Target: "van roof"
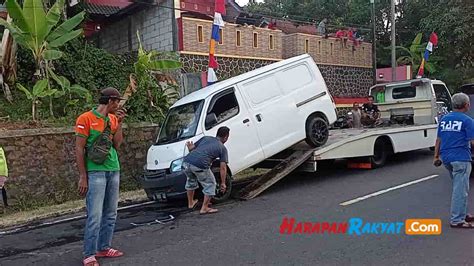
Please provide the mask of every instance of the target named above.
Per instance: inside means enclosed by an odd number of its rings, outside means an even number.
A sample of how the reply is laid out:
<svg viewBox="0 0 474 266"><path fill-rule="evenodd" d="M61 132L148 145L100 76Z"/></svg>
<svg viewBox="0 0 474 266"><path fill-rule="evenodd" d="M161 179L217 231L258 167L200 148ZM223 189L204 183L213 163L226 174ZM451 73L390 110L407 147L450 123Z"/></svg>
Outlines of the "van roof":
<svg viewBox="0 0 474 266"><path fill-rule="evenodd" d="M211 95L237 83L272 70L298 61L305 60L312 57L308 54L304 54L299 56L294 57L270 64L260 68L251 71L219 82L209 86L205 87L194 92L182 98L175 103L172 107L178 106L192 102L200 100L205 99Z"/></svg>

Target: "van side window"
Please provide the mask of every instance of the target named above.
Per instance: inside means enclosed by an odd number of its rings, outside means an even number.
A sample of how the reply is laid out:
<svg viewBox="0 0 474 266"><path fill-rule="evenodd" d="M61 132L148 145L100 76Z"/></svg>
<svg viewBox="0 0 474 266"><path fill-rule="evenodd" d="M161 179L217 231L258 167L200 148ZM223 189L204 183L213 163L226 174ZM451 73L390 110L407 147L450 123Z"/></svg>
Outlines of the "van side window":
<svg viewBox="0 0 474 266"><path fill-rule="evenodd" d="M392 94L392 98L395 99L414 98L416 97L416 89L410 86L406 86L408 87L398 87L393 89Z"/></svg>
<svg viewBox="0 0 474 266"><path fill-rule="evenodd" d="M235 94L234 89L229 89L217 95L212 99L208 110L206 115L214 114L217 119L217 125L235 116L239 113L239 106ZM206 125L206 130L208 130L216 125Z"/></svg>
<svg viewBox="0 0 474 266"><path fill-rule="evenodd" d="M434 92L435 90L436 100L438 102L444 102L449 111L452 111L452 108L451 97L448 90L444 85L440 84L433 84Z"/></svg>

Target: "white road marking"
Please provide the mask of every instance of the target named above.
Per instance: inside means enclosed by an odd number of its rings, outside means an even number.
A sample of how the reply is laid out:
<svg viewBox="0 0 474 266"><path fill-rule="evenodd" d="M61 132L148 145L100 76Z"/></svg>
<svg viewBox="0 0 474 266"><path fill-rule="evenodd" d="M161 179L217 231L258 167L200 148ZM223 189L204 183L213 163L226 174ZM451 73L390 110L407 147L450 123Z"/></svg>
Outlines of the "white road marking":
<svg viewBox="0 0 474 266"><path fill-rule="evenodd" d="M346 206L365 200L394 190L409 186L415 184L432 179L437 177L440 175L432 175L416 180L406 183L396 186L383 190L373 193L354 199L344 202L339 205L343 206Z"/></svg>

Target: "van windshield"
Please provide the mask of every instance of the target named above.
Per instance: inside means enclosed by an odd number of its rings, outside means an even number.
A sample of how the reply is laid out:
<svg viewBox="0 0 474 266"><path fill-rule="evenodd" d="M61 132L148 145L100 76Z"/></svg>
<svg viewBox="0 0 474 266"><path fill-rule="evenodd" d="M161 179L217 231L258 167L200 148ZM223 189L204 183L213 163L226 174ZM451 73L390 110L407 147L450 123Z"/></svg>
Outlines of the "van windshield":
<svg viewBox="0 0 474 266"><path fill-rule="evenodd" d="M198 125L199 119L202 111L204 100L194 102L175 107L169 110L167 117L160 131L158 140L156 144L166 144L180 141L194 136L196 132Z"/></svg>

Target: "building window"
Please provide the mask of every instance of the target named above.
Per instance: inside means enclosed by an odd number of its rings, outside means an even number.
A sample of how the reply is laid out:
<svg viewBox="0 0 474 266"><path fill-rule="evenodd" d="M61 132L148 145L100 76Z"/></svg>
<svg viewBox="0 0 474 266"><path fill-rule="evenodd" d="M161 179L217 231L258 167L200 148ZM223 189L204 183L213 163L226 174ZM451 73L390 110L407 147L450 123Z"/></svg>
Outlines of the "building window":
<svg viewBox="0 0 474 266"><path fill-rule="evenodd" d="M321 54L321 41L318 41L318 54Z"/></svg>
<svg viewBox="0 0 474 266"><path fill-rule="evenodd" d="M330 55L333 55L333 43L331 43L330 46Z"/></svg>
<svg viewBox="0 0 474 266"><path fill-rule="evenodd" d="M236 46L239 47L241 46L241 31L236 31Z"/></svg>
<svg viewBox="0 0 474 266"><path fill-rule="evenodd" d="M224 44L224 40L223 37L224 39L223 29L219 29L219 44L222 45Z"/></svg>
<svg viewBox="0 0 474 266"><path fill-rule="evenodd" d="M199 43L203 43L204 42L203 35L203 26L199 25L197 27L197 38Z"/></svg>
<svg viewBox="0 0 474 266"><path fill-rule="evenodd" d="M269 48L270 50L274 50L275 47L273 46L275 46L274 41L274 37L271 33L269 36Z"/></svg>
<svg viewBox="0 0 474 266"><path fill-rule="evenodd" d="M196 4L194 4L194 9L197 10L198 10L198 5Z"/></svg>
<svg viewBox="0 0 474 266"><path fill-rule="evenodd" d="M254 48L258 48L258 33L253 33L253 46Z"/></svg>
<svg viewBox="0 0 474 266"><path fill-rule="evenodd" d="M306 38L305 43L304 49L305 53L309 53L309 40L307 39Z"/></svg>

